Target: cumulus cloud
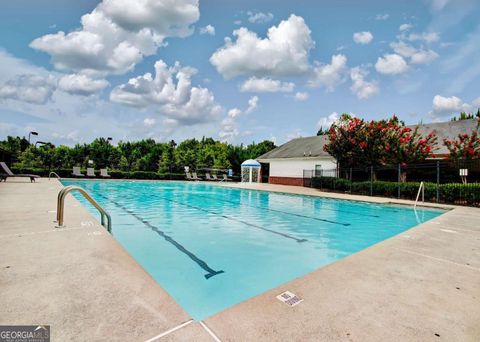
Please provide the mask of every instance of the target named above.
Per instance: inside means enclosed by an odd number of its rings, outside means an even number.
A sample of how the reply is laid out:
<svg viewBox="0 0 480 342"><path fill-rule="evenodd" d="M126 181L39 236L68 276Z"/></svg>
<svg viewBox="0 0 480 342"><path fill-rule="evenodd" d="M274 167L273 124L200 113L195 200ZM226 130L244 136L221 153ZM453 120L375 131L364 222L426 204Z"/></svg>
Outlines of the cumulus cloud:
<svg viewBox="0 0 480 342"><path fill-rule="evenodd" d="M363 67L356 67L352 68L350 72L350 76L352 83L351 89L354 94L360 99L367 99L379 93L379 87L377 81L366 81L365 78L368 74L368 71Z"/></svg>
<svg viewBox="0 0 480 342"><path fill-rule="evenodd" d="M339 114L336 112L332 112L331 114L326 117L323 117L318 121L317 126L318 128L322 128L328 130L332 124L339 120Z"/></svg>
<svg viewBox="0 0 480 342"><path fill-rule="evenodd" d="M60 70L71 70L87 72L113 73L120 74L129 71L146 56L154 55L167 37L185 37L193 32L191 25L197 21L199 16L198 0L144 0L140 1L120 0L102 0L92 12L81 16L81 28L67 33L62 31L52 34L48 34L36 39L31 42L31 47L49 54L55 67Z"/></svg>
<svg viewBox="0 0 480 342"><path fill-rule="evenodd" d="M379 21L387 20L389 18L389 14L385 13L383 14L377 14L375 18L375 20L381 20Z"/></svg>
<svg viewBox="0 0 480 342"><path fill-rule="evenodd" d="M373 40L373 36L371 32L367 31L362 31L364 32L357 32L353 34L353 39L355 43L360 44L368 44Z"/></svg>
<svg viewBox="0 0 480 342"><path fill-rule="evenodd" d="M240 75L265 76L290 76L302 74L309 70L308 58L310 49L315 45L310 36L311 32L303 18L292 14L288 19L283 21L277 26L273 26L268 29L267 38L259 38L256 33L243 27L233 32L236 42L229 38L225 38L225 45L219 49L211 56L210 61L223 76L228 79Z"/></svg>
<svg viewBox="0 0 480 342"><path fill-rule="evenodd" d="M300 101L305 101L309 98L309 94L306 92L297 92L295 95L295 100Z"/></svg>
<svg viewBox="0 0 480 342"><path fill-rule="evenodd" d="M151 127L155 125L156 121L154 118L150 118L148 117L143 120L143 124L147 127Z"/></svg>
<svg viewBox="0 0 480 342"><path fill-rule="evenodd" d="M79 74L69 74L71 75L66 75L60 78L58 84L59 89L74 95L80 95L87 96L92 94L103 89L109 85L107 81L103 79L93 79L85 75Z"/></svg>
<svg viewBox="0 0 480 342"><path fill-rule="evenodd" d="M45 104L51 97L56 87L56 79L52 76L42 76L34 74L22 74L24 75L19 75L14 78L7 81L0 86L0 99L10 99L35 104Z"/></svg>
<svg viewBox="0 0 480 342"><path fill-rule="evenodd" d="M274 17L272 13L255 12L249 11L248 13L247 11L249 23L250 22L253 23L265 23L271 21Z"/></svg>
<svg viewBox="0 0 480 342"><path fill-rule="evenodd" d="M269 78L260 78L252 77L248 79L241 85L240 90L243 92L292 92L294 88L294 83L290 82L283 82Z"/></svg>
<svg viewBox="0 0 480 342"><path fill-rule="evenodd" d="M258 104L259 98L256 96L249 98L247 110L243 111L238 108L234 108L229 110L226 117L222 120L221 124L221 128L219 134L220 139L225 142L231 142L240 135L237 120L241 115L250 113L256 109Z"/></svg>
<svg viewBox="0 0 480 342"><path fill-rule="evenodd" d="M434 51L429 49L430 50L421 50L413 54L410 61L413 64L427 64L431 62L437 58L438 54Z"/></svg>
<svg viewBox="0 0 480 342"><path fill-rule="evenodd" d="M344 79L345 74L347 70L346 66L347 60L346 56L340 54L331 56L331 64L317 64L313 69L312 75L308 83L311 87L325 87L329 91L333 91Z"/></svg>
<svg viewBox="0 0 480 342"><path fill-rule="evenodd" d="M254 96L250 98L248 102L248 106L245 112L248 113L252 112L253 111L257 108L259 99L258 96Z"/></svg>
<svg viewBox="0 0 480 342"><path fill-rule="evenodd" d="M480 108L480 97L476 98L473 102L473 104L476 108Z"/></svg>
<svg viewBox="0 0 480 342"><path fill-rule="evenodd" d="M215 35L215 27L209 24L204 27L200 28L200 34L204 34Z"/></svg>
<svg viewBox="0 0 480 342"><path fill-rule="evenodd" d="M459 98L455 96L448 97L444 97L440 95L435 95L432 102L433 106L433 112L434 116L445 116L464 111L471 111L472 107L469 104L465 103Z"/></svg>
<svg viewBox="0 0 480 342"><path fill-rule="evenodd" d="M214 120L221 113L222 109L215 101L213 94L206 88L192 86L191 81L191 77L197 72L196 69L189 67L182 67L177 61L173 67L168 67L166 63L160 60L155 63L155 76L149 73L131 79L125 84L120 85L114 88L110 95L111 101L135 107L144 108L151 106L158 108L160 113L170 119L175 120L184 124L195 124Z"/></svg>
<svg viewBox="0 0 480 342"><path fill-rule="evenodd" d="M409 23L405 23L399 26L399 31L403 32L404 31L410 30L413 26L413 25Z"/></svg>
<svg viewBox="0 0 480 342"><path fill-rule="evenodd" d="M424 32L422 33L410 33L409 35L405 36L405 39L411 41L422 41L428 43L432 43L436 42L440 40L440 35L436 32Z"/></svg>
<svg viewBox="0 0 480 342"><path fill-rule="evenodd" d="M403 57L397 54L386 54L382 57L379 57L375 65L375 69L380 73L387 75L395 75L404 73L408 70L408 66Z"/></svg>

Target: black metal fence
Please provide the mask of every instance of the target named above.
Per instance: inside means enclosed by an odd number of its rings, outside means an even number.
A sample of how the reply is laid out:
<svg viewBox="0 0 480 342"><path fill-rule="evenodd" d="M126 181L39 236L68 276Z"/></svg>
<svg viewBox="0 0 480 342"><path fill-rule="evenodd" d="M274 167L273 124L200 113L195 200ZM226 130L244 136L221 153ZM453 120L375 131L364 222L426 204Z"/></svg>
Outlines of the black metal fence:
<svg viewBox="0 0 480 342"><path fill-rule="evenodd" d="M390 197L415 200L421 181L425 186L425 200L433 202L476 206L480 206L480 160L457 162L439 160L437 161L428 161L423 163L405 166L399 165L360 167L341 167L334 169L303 170L304 186L317 188L321 190L364 195Z"/></svg>

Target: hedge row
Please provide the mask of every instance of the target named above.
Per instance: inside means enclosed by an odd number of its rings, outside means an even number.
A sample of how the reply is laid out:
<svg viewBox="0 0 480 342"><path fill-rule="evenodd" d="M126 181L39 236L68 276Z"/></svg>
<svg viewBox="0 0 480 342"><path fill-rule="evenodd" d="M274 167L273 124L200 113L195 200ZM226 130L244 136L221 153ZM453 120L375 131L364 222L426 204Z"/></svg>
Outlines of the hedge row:
<svg viewBox="0 0 480 342"><path fill-rule="evenodd" d="M312 179L312 187L327 190L359 194L370 195L371 189L374 196L397 197L400 186L400 198L413 200L416 198L420 184L419 182L406 182L402 183L382 181L373 181L353 182L346 179L330 177L317 177ZM462 204L467 204L473 206L480 206L480 183L472 183L468 184L456 183L438 184L438 201L443 203ZM425 201L437 202L437 183L424 183L425 187Z"/></svg>

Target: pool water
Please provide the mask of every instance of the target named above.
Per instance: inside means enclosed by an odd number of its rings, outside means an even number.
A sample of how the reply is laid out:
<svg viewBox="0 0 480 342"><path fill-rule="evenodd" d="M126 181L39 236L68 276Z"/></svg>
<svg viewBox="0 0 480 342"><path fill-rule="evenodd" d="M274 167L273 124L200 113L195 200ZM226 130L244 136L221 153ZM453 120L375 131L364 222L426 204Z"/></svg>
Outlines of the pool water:
<svg viewBox="0 0 480 342"><path fill-rule="evenodd" d="M72 181L62 180L63 185L79 185L88 191L112 216L112 235L145 270L196 320L200 320L247 299L402 232L418 224L442 214L440 210L424 209L387 205L222 187L207 183L126 181ZM77 198L94 214L99 214L87 201L77 194Z"/></svg>

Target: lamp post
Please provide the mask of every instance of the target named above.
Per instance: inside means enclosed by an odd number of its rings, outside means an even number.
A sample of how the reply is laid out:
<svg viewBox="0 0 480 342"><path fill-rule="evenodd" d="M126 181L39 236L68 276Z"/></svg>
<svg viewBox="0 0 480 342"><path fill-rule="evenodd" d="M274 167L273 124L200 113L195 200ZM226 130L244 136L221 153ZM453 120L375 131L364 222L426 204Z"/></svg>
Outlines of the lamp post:
<svg viewBox="0 0 480 342"><path fill-rule="evenodd" d="M108 143L114 139L111 137L107 137L106 141L107 139L107 143Z"/></svg>
<svg viewBox="0 0 480 342"><path fill-rule="evenodd" d="M38 141L35 143L35 147L37 147L37 144L47 145L49 143L42 141Z"/></svg>
<svg viewBox="0 0 480 342"><path fill-rule="evenodd" d="M30 145L30 141L31 135L33 135L38 136L38 132L34 131L30 131L29 134L28 141Z"/></svg>

